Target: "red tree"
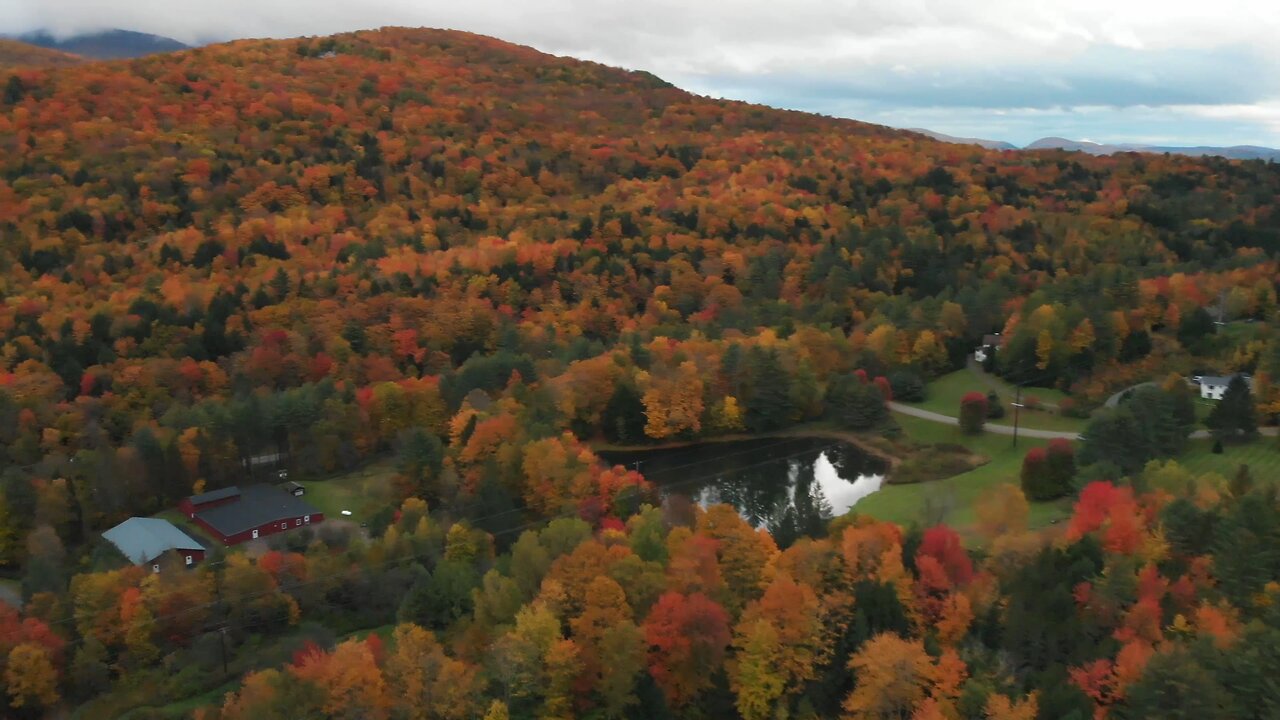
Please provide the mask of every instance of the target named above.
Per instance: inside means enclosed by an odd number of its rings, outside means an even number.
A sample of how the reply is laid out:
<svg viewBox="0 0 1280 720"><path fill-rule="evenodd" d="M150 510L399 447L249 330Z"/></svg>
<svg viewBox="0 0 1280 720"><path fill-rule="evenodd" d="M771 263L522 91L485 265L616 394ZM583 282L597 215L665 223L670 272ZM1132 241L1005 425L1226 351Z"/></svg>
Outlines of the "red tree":
<svg viewBox="0 0 1280 720"><path fill-rule="evenodd" d="M649 670L672 706L682 706L698 693L711 686L713 677L721 666L730 638L728 615L722 607L701 593L686 596L669 591L661 596L644 623L644 636L649 649Z"/></svg>
<svg viewBox="0 0 1280 720"><path fill-rule="evenodd" d="M926 530L916 555L917 559L929 557L937 561L953 586L965 585L972 579L973 573L972 561L963 547L958 532L945 525L940 525Z"/></svg>
<svg viewBox="0 0 1280 720"><path fill-rule="evenodd" d="M961 400L959 422L961 430L967 434L976 434L981 433L987 416L988 404L986 396L980 392L975 392L966 393Z"/></svg>

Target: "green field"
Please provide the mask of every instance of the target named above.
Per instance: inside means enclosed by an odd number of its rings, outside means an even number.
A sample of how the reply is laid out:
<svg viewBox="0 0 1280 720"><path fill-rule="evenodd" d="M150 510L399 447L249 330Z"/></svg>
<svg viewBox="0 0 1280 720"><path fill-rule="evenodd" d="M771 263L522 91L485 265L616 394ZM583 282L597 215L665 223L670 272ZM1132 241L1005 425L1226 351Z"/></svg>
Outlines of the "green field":
<svg viewBox="0 0 1280 720"><path fill-rule="evenodd" d="M986 489L1005 483L1017 483L1022 459L1028 449L1048 441L1020 437L1018 446L1013 448L1011 436L987 434L976 437L962 435L957 427L896 414L895 418L909 439L919 443L959 443L991 459L988 463L971 471L944 480L910 485L886 485L857 504L854 511L905 525L921 521L929 503L940 503L949 508L945 515L945 521L963 532L973 526L975 519L973 504ZM1031 504L1030 522L1033 527L1041 527L1068 516L1071 504L1069 500Z"/></svg>
<svg viewBox="0 0 1280 720"><path fill-rule="evenodd" d="M1212 452L1213 441L1206 439L1189 441L1187 450L1176 459L1184 467L1197 474L1216 472L1229 479L1235 474L1242 463L1249 466L1253 477L1257 480L1273 480L1280 479L1280 445L1275 437L1262 437L1252 443L1241 445L1225 445L1223 454L1216 454Z"/></svg>
<svg viewBox="0 0 1280 720"><path fill-rule="evenodd" d="M381 460L349 473L322 480L304 481L300 483L307 489L304 499L325 514L326 518L341 518L341 510L350 510L352 514L349 519L359 522L367 520L372 514L386 505L391 499L390 481L395 472L393 465L389 460Z"/></svg>
<svg viewBox="0 0 1280 720"><path fill-rule="evenodd" d="M1012 409L1009 405L1016 398L1015 389L996 376L979 374L969 368L965 368L940 377L927 385L925 402L911 404L930 411L950 416L958 415L961 398L969 392L974 391L985 393L995 385L1002 401L1006 406L1006 417L990 423L1013 426ZM1088 421L1079 419L1063 417L1051 411L1025 410L1020 415L1019 426L1038 429L1081 432ZM1059 391L1041 388L1024 388L1022 397L1034 396L1047 403L1059 403L1065 396Z"/></svg>

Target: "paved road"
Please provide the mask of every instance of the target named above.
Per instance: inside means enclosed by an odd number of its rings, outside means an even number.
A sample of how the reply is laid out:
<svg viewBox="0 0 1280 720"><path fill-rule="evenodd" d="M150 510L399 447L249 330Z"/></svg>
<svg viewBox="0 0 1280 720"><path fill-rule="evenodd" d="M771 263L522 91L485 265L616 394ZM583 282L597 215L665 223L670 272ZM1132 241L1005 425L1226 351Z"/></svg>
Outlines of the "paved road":
<svg viewBox="0 0 1280 720"><path fill-rule="evenodd" d="M1158 386L1154 381L1148 381L1127 387L1113 394L1104 402L1104 406L1111 408L1117 407L1121 400L1126 394L1136 390L1141 387L1148 386Z"/></svg>
<svg viewBox="0 0 1280 720"><path fill-rule="evenodd" d="M21 609L23 605L22 600L20 584L16 582L4 581L0 586L0 601L16 609Z"/></svg>
<svg viewBox="0 0 1280 720"><path fill-rule="evenodd" d="M890 410L929 421L958 426L958 418L937 413L897 402L889 402ZM1027 428L1019 428L1018 433L1021 436L1044 439L1060 438L1074 440L1081 438L1078 433ZM987 423L984 428L986 432L1003 435L1014 435L1014 427ZM1262 436L1273 437L1280 435L1280 427L1260 427L1259 432ZM1193 432L1187 437L1191 439L1208 439L1212 437L1208 430L1201 429Z"/></svg>
<svg viewBox="0 0 1280 720"><path fill-rule="evenodd" d="M889 402L891 410L922 419L930 421L952 425L959 425L958 418L929 411L916 407L896 402ZM1053 439L1058 438L1074 440L1079 438L1079 434L1074 432L1044 430L1021 427L1017 430L1019 435L1024 437L1046 439ZM1014 427L1005 425L987 424L984 429L989 433L1004 435L1014 435Z"/></svg>

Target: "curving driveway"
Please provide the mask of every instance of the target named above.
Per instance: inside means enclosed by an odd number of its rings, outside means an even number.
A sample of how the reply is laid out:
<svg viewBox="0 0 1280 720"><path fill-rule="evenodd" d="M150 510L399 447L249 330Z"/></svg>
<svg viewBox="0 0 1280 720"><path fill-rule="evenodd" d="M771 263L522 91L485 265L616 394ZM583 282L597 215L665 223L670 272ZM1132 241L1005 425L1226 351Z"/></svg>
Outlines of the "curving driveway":
<svg viewBox="0 0 1280 720"><path fill-rule="evenodd" d="M959 422L958 418L926 410L897 402L890 402L889 406L892 411L934 422L958 426ZM1078 433L1035 429L1020 427L1017 435L1031 438L1050 439L1060 438L1077 441L1082 436ZM995 434L1012 436L1015 428L1006 425L986 424L983 430ZM1258 429L1261 436L1274 437L1280 434L1280 427L1266 426ZM1213 437L1208 430L1201 429L1190 432L1188 439L1208 439Z"/></svg>
<svg viewBox="0 0 1280 720"><path fill-rule="evenodd" d="M889 406L892 411L926 420L956 426L960 425L958 418L937 413L897 402L890 402ZM1019 436L1044 439L1062 439L1075 440L1080 438L1079 433L1064 431L1043 430L1021 427L1017 431ZM985 424L985 431L996 434L1013 436L1014 432L1014 427L1005 425Z"/></svg>
<svg viewBox="0 0 1280 720"><path fill-rule="evenodd" d="M1108 397L1104 404L1105 407L1112 408L1117 407L1125 394L1135 391L1139 388L1146 386L1158 387L1157 383L1152 380L1147 382L1139 383L1122 389Z"/></svg>

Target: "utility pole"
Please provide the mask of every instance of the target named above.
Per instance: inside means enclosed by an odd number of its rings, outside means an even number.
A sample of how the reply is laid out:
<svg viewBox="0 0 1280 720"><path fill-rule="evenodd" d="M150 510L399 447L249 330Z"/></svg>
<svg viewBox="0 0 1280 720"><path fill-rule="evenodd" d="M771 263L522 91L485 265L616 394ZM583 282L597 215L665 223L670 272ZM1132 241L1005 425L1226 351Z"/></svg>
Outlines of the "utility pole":
<svg viewBox="0 0 1280 720"><path fill-rule="evenodd" d="M211 568L214 576L215 593L217 602L217 606L221 611L222 618L218 630L219 639L223 672L223 678L225 679L229 676L227 650L226 643L226 636L228 628L228 609L223 601L221 589L221 573L215 568Z"/></svg>
<svg viewBox="0 0 1280 720"><path fill-rule="evenodd" d="M1014 430L1012 443L1014 448L1017 448L1020 410L1022 406L1021 397L1022 384L1015 385L1016 389L1016 399L1013 405L1015 413L1014 416Z"/></svg>

